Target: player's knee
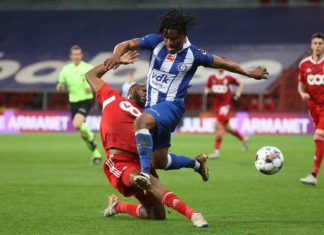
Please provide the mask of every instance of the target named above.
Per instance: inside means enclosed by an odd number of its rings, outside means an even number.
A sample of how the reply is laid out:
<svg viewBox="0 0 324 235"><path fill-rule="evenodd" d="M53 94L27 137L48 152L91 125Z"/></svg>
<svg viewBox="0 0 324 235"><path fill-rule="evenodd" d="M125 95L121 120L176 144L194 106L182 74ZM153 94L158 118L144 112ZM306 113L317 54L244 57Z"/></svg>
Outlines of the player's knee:
<svg viewBox="0 0 324 235"><path fill-rule="evenodd" d="M216 137L220 138L224 136L225 135L225 131L221 129L220 129L216 131Z"/></svg>
<svg viewBox="0 0 324 235"><path fill-rule="evenodd" d="M164 169L166 165L166 162L162 161L160 160L162 159L158 159L154 158L152 160L152 167L156 169Z"/></svg>
<svg viewBox="0 0 324 235"><path fill-rule="evenodd" d="M156 169L164 169L166 167L167 163L167 156L165 156L162 154L158 152L154 152L152 156L152 167Z"/></svg>
<svg viewBox="0 0 324 235"><path fill-rule="evenodd" d="M217 130L215 134L216 136L217 137L222 137L222 132L218 131Z"/></svg>
<svg viewBox="0 0 324 235"><path fill-rule="evenodd" d="M83 123L78 120L73 120L73 127L78 130L80 130L82 124Z"/></svg>
<svg viewBox="0 0 324 235"><path fill-rule="evenodd" d="M144 113L134 121L134 124L135 130L145 129L149 129L152 133L154 131L155 125L156 125L155 120L151 115Z"/></svg>
<svg viewBox="0 0 324 235"><path fill-rule="evenodd" d="M219 134L220 135L224 133L225 132L225 128L220 124L216 126L216 134Z"/></svg>
<svg viewBox="0 0 324 235"><path fill-rule="evenodd" d="M82 132L80 132L80 136L83 140L87 140L88 138L86 134Z"/></svg>

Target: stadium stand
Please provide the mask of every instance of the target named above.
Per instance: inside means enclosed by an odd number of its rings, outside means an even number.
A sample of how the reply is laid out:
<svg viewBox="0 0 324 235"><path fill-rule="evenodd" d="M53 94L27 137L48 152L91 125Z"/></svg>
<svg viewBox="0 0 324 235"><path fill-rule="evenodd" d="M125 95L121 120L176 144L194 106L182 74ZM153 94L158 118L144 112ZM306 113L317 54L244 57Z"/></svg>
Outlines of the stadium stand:
<svg viewBox="0 0 324 235"><path fill-rule="evenodd" d="M154 5L156 9L145 9L137 10L123 9L116 11L62 11L44 11L53 3L49 0L45 5L41 5L40 1L34 0L34 4L25 5L21 0L20 8L26 10L37 8L36 11L2 11L0 15L0 27L3 32L0 37L0 60L12 61L19 65L16 71L0 80L0 107L24 110L34 109L55 110L67 109L68 105L66 95L54 92L56 75L51 77L49 82L29 83L24 80L29 78L24 71L43 63L64 63L67 59L67 50L73 43L79 43L85 47L85 60L89 61L101 53L111 51L115 43L123 39L139 36L156 31L156 22L147 19L156 18L162 11L159 4ZM284 68L278 75L271 77L269 85L262 92L255 88L253 92L246 93L236 106L239 109L258 111L305 111L305 107L299 98L296 91L296 64L292 63L307 49L310 36L323 20L324 16L320 1L277 1L271 0L245 1L246 8L234 8L244 1L228 1L218 1L233 8L213 8L216 1L199 1L199 5L206 9L196 9L199 20L197 28L193 29L190 37L192 41L212 52L218 53L218 48L224 48L233 47L220 53L241 62L245 61L246 51L241 51L239 46L259 45L267 48L248 55L250 59L267 56L273 48L280 47L280 51L287 49L284 59L280 62L281 55L273 55L273 59L278 60ZM202 93L203 83L194 85L186 99L187 110L197 112L208 109L207 100ZM135 35L127 26L129 21L136 17L138 23ZM7 2L0 2L0 9L10 9L16 5ZM196 7L197 1L188 1L185 7ZM88 33L89 29L95 30L97 35L95 39ZM148 4L152 1L136 1L134 5ZM93 1L92 6L101 7L102 1ZM120 20L117 28L112 22L117 16ZM176 4L181 1L166 1L166 7L170 4ZM66 2L62 1L56 6L66 8ZM291 6L307 6L305 7L279 7L283 4ZM288 99L284 95L287 91L292 92ZM129 2L125 0L118 3L125 6ZM244 17L244 24L236 20ZM291 28L295 23L299 21L299 26ZM21 44L21 34L26 39ZM290 49L295 45L299 45L298 49ZM10 28L6 23L9 19L11 23ZM72 5L66 9L74 9ZM82 3L76 5L82 8ZM299 19L303 14L303 21ZM291 31L287 33L289 26ZM46 74L46 70L41 72Z"/></svg>

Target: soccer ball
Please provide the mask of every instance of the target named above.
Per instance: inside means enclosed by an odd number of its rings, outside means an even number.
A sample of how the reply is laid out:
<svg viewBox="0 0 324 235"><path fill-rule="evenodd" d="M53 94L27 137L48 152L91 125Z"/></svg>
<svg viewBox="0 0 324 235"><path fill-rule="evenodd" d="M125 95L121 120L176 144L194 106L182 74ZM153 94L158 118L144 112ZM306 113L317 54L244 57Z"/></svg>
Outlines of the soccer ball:
<svg viewBox="0 0 324 235"><path fill-rule="evenodd" d="M282 167L284 162L284 158L282 152L277 148L273 146L265 146L258 150L256 154L255 165L256 169L260 172L267 175L271 175L275 174L280 171Z"/></svg>

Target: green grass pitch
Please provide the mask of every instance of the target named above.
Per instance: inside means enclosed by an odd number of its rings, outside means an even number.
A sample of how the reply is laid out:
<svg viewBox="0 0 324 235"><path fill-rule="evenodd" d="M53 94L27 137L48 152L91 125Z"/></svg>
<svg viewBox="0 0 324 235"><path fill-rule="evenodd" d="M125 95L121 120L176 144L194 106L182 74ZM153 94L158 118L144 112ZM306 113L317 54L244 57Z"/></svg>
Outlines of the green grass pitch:
<svg viewBox="0 0 324 235"><path fill-rule="evenodd" d="M184 217L167 208L167 221L152 221L136 219L124 214L109 218L102 218L99 213L106 205L106 196L112 193L119 194L110 187L100 167L90 166L88 153L76 134L23 134L19 135L0 135L0 234L131 234L199 234L263 234L324 234L324 177L319 177L318 187L300 185L299 178L309 173L312 165L313 147L312 136L253 136L250 140L250 148L248 153L242 153L240 143L232 137L228 136L224 139L221 159L209 161L210 179L207 183L202 182L199 176L191 170L185 169L174 171L159 171L162 183L177 194L192 207L202 212L210 224L208 229L198 230ZM263 175L254 169L254 156L257 149L265 145L274 145L281 149L285 157L285 163L281 172L272 176ZM201 152L208 152L212 150L213 142L213 135L175 135L173 139L172 151L194 156ZM135 202L132 198L119 198L123 200Z"/></svg>

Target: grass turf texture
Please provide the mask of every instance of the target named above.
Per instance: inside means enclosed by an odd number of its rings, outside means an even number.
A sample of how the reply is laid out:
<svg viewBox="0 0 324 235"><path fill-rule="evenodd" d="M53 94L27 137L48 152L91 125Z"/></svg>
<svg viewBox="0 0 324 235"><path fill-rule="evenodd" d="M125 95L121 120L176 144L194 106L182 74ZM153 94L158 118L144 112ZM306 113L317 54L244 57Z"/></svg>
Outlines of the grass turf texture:
<svg viewBox="0 0 324 235"><path fill-rule="evenodd" d="M319 183L317 187L301 185L298 181L310 171L312 163L313 149L312 136L253 136L250 141L250 149L248 153L242 153L240 143L232 137L227 136L224 141L220 160L209 160L210 180L205 184L196 173L188 169L167 172L159 171L162 183L177 194L192 207L202 212L209 222L209 228L198 232L207 234L324 234L324 178L319 176ZM167 221L151 221L136 219L127 215L121 214L111 218L100 218L100 212L106 205L106 196L112 193L119 194L109 186L101 167L89 166L89 157L77 134L22 134L20 135L0 135L0 234L144 234L198 234L197 230L187 219L168 208ZM272 176L267 176L257 172L254 167L254 155L258 148L265 145L274 145L280 148L285 156L285 163L281 172ZM213 135L178 135L173 137L173 152L194 156L201 152L208 152L212 150L213 142ZM119 198L123 200L135 202L132 198Z"/></svg>

